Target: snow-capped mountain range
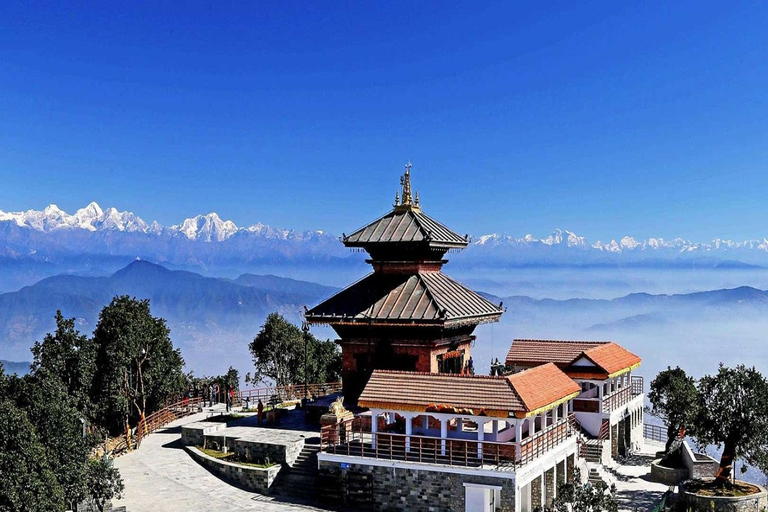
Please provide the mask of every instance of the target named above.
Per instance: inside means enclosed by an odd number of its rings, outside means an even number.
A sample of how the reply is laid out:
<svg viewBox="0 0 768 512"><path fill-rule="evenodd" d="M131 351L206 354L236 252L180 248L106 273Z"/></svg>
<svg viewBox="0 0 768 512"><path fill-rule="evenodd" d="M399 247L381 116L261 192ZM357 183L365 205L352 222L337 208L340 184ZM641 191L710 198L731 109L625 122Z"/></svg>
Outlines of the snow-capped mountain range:
<svg viewBox="0 0 768 512"><path fill-rule="evenodd" d="M0 256L16 259L33 257L40 261L58 261L80 255L129 256L194 267L199 266L231 265L240 268L244 264L301 263L321 263L350 257L336 236L322 231L297 231L272 227L259 223L244 228L229 220L223 220L215 213L188 218L175 225L163 226L156 222L148 223L133 213L112 208L103 209L93 202L70 215L53 204L40 211L10 212L0 211ZM764 238L742 241L716 239L710 242L695 242L678 238L667 240L660 238L641 240L628 236L615 240L592 242L570 231L558 229L546 237L537 238L530 234L519 238L507 235L491 234L474 237L468 249L452 258L476 266L553 265L599 265L644 264L668 266L670 261L689 265L691 261L713 266L740 264L768 266L768 240Z"/></svg>
<svg viewBox="0 0 768 512"><path fill-rule="evenodd" d="M717 239L707 243L694 242L680 238L669 240L661 238L650 238L646 240L638 240L630 236L625 236L618 241L614 239L607 242L599 241L590 244L586 238L567 230L556 229L553 233L545 238L537 239L528 234L521 238L517 238L507 235L491 234L478 237L473 243L482 246L522 246L541 245L553 247L558 246L586 250L592 249L597 251L609 253L619 253L631 251L649 251L666 249L676 251L682 254L695 252L706 253L717 251L743 249L768 252L768 238L740 241Z"/></svg>
<svg viewBox="0 0 768 512"><path fill-rule="evenodd" d="M323 231L307 232L296 232L292 230L278 229L258 223L249 227L239 227L232 221L222 219L214 212L185 219L181 224L164 227L155 221L149 224L132 212L125 211L121 212L114 208L102 209L95 201L71 215L52 204L41 211L29 210L22 212L5 212L0 209L0 221L10 221L21 227L27 227L45 233L69 229L81 229L89 231L115 231L133 233L142 233L160 235L164 233L182 235L189 239L207 242L222 242L239 233L248 233L270 238L288 239L293 238L304 238L315 235L322 235Z"/></svg>

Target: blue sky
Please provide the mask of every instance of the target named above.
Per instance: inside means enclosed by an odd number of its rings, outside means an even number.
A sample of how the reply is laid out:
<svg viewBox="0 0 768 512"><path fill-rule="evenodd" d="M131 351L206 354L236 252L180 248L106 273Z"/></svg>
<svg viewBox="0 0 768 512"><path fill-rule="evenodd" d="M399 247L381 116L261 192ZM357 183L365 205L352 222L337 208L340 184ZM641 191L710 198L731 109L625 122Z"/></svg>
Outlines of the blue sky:
<svg viewBox="0 0 768 512"><path fill-rule="evenodd" d="M571 229L593 240L632 235L702 239L768 237L768 30L768 7L761 3L649 2L549 3L407 2L249 2L239 6L169 2L28 3L0 3L0 209L7 211L58 205L69 212L93 200L169 225L194 214L215 211L243 226L260 221L280 227L348 232L389 209L403 165L409 158L425 210L459 232L546 236L555 227Z"/></svg>

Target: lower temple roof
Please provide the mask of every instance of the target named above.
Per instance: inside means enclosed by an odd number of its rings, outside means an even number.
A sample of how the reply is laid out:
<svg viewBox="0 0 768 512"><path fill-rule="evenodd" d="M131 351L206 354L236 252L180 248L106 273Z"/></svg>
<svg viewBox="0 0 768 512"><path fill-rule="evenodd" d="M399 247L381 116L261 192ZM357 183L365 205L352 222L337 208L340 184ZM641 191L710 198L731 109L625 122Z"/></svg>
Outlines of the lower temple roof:
<svg viewBox="0 0 768 512"><path fill-rule="evenodd" d="M391 274L376 272L369 275L306 312L305 317L311 323L343 324L368 323L385 323L391 325L412 325L417 324L440 325L446 327L497 321L503 312L501 308L442 273L435 271L425 271L412 274Z"/></svg>

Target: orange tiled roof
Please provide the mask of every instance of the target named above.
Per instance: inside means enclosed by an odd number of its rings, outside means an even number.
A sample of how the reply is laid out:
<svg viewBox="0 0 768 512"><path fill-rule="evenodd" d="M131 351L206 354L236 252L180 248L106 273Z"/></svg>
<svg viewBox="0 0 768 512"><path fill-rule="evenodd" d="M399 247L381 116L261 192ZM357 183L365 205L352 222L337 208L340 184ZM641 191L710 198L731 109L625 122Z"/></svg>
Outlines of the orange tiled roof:
<svg viewBox="0 0 768 512"><path fill-rule="evenodd" d="M567 341L547 340L515 339L510 348L506 360L509 365L531 366L551 362L563 366L570 364L583 352L606 342L586 341Z"/></svg>
<svg viewBox="0 0 768 512"><path fill-rule="evenodd" d="M616 372L638 366L641 361L639 357L614 342L608 341L571 341L515 339L512 344L506 359L507 365L526 366L536 366L548 363L554 363L570 375L586 376L589 374L594 377L603 378ZM597 368L592 370L588 367L572 366L580 357L585 357L594 363Z"/></svg>
<svg viewBox="0 0 768 512"><path fill-rule="evenodd" d="M557 402L570 395L581 391L581 387L552 363L547 363L507 377L510 384L516 391L524 403L528 412L540 409Z"/></svg>
<svg viewBox="0 0 768 512"><path fill-rule="evenodd" d="M510 377L472 376L379 370L373 372L358 402L358 406L372 408L387 408L419 412L433 411L456 412L472 415L483 415L501 417L508 417L510 412L522 417L533 411L555 405L560 401L580 391L580 387L553 364L549 364L527 370Z"/></svg>
<svg viewBox="0 0 768 512"><path fill-rule="evenodd" d="M609 375L619 371L637 366L641 363L640 357L613 342L597 346L585 351L584 355L605 371Z"/></svg>

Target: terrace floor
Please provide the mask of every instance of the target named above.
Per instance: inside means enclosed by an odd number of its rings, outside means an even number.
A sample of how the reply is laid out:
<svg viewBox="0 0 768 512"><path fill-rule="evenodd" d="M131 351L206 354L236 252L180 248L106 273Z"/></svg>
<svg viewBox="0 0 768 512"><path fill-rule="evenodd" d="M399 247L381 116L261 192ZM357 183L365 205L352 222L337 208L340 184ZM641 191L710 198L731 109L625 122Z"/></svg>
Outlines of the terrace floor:
<svg viewBox="0 0 768 512"><path fill-rule="evenodd" d="M655 457L655 452L664 449L664 444L646 440L640 452L621 464L615 463L605 468L608 473L615 479L619 501L619 510L623 512L650 511L658 503L665 491L669 490L668 486L650 480L650 463Z"/></svg>
<svg viewBox="0 0 768 512"><path fill-rule="evenodd" d="M139 449L115 459L115 465L120 471L125 483L124 498L113 502L114 507L125 506L129 512L148 510L166 512L212 512L224 510L237 512L248 511L281 512L304 511L319 511L323 510L298 502L288 501L284 498L276 498L246 491L222 481L190 457L181 445L180 425L204 420L213 414L218 414L224 411L224 405L217 405L212 408L206 407L203 412L176 421L146 437ZM294 430L284 435L297 435ZM276 434L281 430L270 429ZM311 434L317 437L317 431Z"/></svg>

